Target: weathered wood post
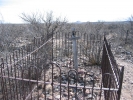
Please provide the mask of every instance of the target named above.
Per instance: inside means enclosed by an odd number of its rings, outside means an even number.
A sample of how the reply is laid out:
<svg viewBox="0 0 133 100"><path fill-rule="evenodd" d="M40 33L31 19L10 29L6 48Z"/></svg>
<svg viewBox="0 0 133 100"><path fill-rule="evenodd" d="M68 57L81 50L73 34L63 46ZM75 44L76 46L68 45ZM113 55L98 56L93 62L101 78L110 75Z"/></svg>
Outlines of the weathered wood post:
<svg viewBox="0 0 133 100"><path fill-rule="evenodd" d="M72 29L72 35L70 39L71 41L72 39L72 43L73 55L74 67L77 71L78 67L78 55L77 44L76 40L77 40L81 37L76 37L76 33L75 29Z"/></svg>

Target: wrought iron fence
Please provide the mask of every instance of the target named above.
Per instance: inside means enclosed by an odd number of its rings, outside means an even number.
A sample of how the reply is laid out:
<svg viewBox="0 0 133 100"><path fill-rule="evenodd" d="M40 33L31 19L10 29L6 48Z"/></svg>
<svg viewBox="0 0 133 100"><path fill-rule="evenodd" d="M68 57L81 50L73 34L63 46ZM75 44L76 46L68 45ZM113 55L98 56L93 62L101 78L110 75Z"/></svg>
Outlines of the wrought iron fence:
<svg viewBox="0 0 133 100"><path fill-rule="evenodd" d="M111 51L111 48L110 43L109 45L105 37L104 38L103 52L101 66L102 71L102 75L103 87L109 88L109 90L108 91L104 91L105 99L106 100L120 100L121 91L123 78L124 71L124 67L118 68L118 66ZM111 88L115 88L119 90L115 91L111 92L110 89Z"/></svg>
<svg viewBox="0 0 133 100"><path fill-rule="evenodd" d="M13 52L11 55L7 55L5 59L1 58L0 73L0 99L3 100L119 100L120 98L124 68L119 69L115 61L112 53L105 37L103 41L101 35L88 34L86 33L82 34L78 32L76 34L77 37L80 37L80 39L76 40L77 45L76 50L77 48L77 59L78 65L76 70L74 64L74 59L73 61L74 56L72 52L72 48L73 44L71 40L71 33L61 33L59 32L54 34L50 37L44 40L44 38L34 38L33 43L26 46L18 50ZM102 47L103 44L103 49Z"/></svg>

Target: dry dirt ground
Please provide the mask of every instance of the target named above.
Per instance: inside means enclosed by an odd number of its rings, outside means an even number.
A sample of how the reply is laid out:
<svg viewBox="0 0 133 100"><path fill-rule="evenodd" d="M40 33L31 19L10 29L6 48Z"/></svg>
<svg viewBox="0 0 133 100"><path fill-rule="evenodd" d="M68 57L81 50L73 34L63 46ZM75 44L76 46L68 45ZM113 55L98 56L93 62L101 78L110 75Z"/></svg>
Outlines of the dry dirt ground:
<svg viewBox="0 0 133 100"><path fill-rule="evenodd" d="M124 66L124 73L123 83L122 86L123 84L122 89L121 99L119 100L133 100L133 63L129 62L130 61L119 59L121 58L116 58L117 64L121 66Z"/></svg>

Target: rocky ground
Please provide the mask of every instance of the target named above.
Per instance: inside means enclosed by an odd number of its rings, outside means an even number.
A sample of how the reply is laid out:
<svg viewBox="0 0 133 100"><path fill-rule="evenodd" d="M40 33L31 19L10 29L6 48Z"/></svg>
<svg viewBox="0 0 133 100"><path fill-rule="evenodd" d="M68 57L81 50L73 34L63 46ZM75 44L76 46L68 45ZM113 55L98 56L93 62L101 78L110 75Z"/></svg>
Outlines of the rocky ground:
<svg viewBox="0 0 133 100"><path fill-rule="evenodd" d="M128 46L132 46L132 42L131 44L129 41L129 44L123 44L120 46L117 44L121 44L123 42L117 38L116 37L117 37L117 36L116 32L115 34L109 34L107 37L107 39L113 41L113 42L110 42L116 44L116 45L114 45L112 44L113 48L112 46L112 50L118 65L120 66L124 66L124 74L122 90L121 99L119 100L133 100L133 56L132 52L133 53L131 48L128 48ZM115 40L115 37L116 39L118 42L119 43L114 42L113 40ZM131 45L129 45L130 43Z"/></svg>
<svg viewBox="0 0 133 100"><path fill-rule="evenodd" d="M81 86L81 87L85 85L86 86L91 87L95 87L100 88L101 80L101 72L100 67L95 65L96 66L91 66L83 65L79 66L77 73L75 71L71 70L72 68L72 62L71 64L70 60L66 60L66 61L57 62L61 65L61 74L60 76L60 71L58 67L54 65L53 74L53 79L54 83L58 83L59 84L61 79L61 83L67 85L61 86L61 99L63 100L67 100L68 96L68 92L69 94L69 99L72 100L82 100L84 96L85 98L85 100L94 99L94 100L98 100L100 95L100 90L96 90L92 91L92 88L88 89L85 90L85 94L83 97L84 91L82 88L77 88L77 91L76 89L76 87L69 87L69 90L67 84L71 85L76 86L77 83L77 86ZM49 84L44 87L43 84L39 89L37 88L33 94L33 98L36 100L38 97L39 99L40 100L44 100L44 99L46 95L46 100L52 100L52 86ZM58 85L54 85L53 88L53 92L55 100L59 100L60 96L60 86ZM50 82L52 82L52 66L49 66L49 68L46 73L47 77L46 75L45 81ZM36 93L37 95L39 90L39 92L40 97L36 96ZM84 76L86 72L86 78L84 78L85 76ZM102 97L101 98L103 97L103 94L101 92ZM78 75L78 79L76 78ZM77 92L76 94L76 90ZM77 96L75 95L77 94Z"/></svg>
<svg viewBox="0 0 133 100"><path fill-rule="evenodd" d="M116 57L116 58L118 65L123 66L124 66L124 75L122 90L121 99L119 100L133 100L133 63L130 62L130 60L124 60L121 58Z"/></svg>
<svg viewBox="0 0 133 100"><path fill-rule="evenodd" d="M115 48L112 50L113 52L118 65L119 66L124 66L124 75L123 82L122 86L123 84L122 89L121 100L133 100L133 58L132 53L123 48L124 47L119 46L118 47L117 49Z"/></svg>

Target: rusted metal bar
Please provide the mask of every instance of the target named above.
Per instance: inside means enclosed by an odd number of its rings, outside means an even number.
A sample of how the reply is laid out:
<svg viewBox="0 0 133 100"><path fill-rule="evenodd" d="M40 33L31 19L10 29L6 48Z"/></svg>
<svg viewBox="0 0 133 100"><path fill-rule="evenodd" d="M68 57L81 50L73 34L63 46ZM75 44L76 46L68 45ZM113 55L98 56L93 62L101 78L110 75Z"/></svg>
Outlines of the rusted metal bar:
<svg viewBox="0 0 133 100"><path fill-rule="evenodd" d="M18 78L5 76L1 76L4 78L7 78L17 80L27 81L28 83L29 79ZM43 84L44 82L44 81L30 80L30 82L33 82L38 83L36 82ZM110 88L111 91L118 91L118 88ZM92 87L85 86L86 89L92 89ZM94 87L94 89L98 90L102 89L98 87ZM60 83L55 83L54 81L53 85L60 85ZM52 84L52 82L45 82L45 84ZM68 84L61 84L61 86L68 86ZM69 85L69 87L76 87L76 85ZM84 86L77 86L77 88L84 88ZM109 90L109 88L102 88L103 91L104 90Z"/></svg>
<svg viewBox="0 0 133 100"><path fill-rule="evenodd" d="M119 86L119 90L117 91L118 95L118 100L120 100L121 93L122 87L123 78L124 72L124 66L122 66L120 73L120 79Z"/></svg>

